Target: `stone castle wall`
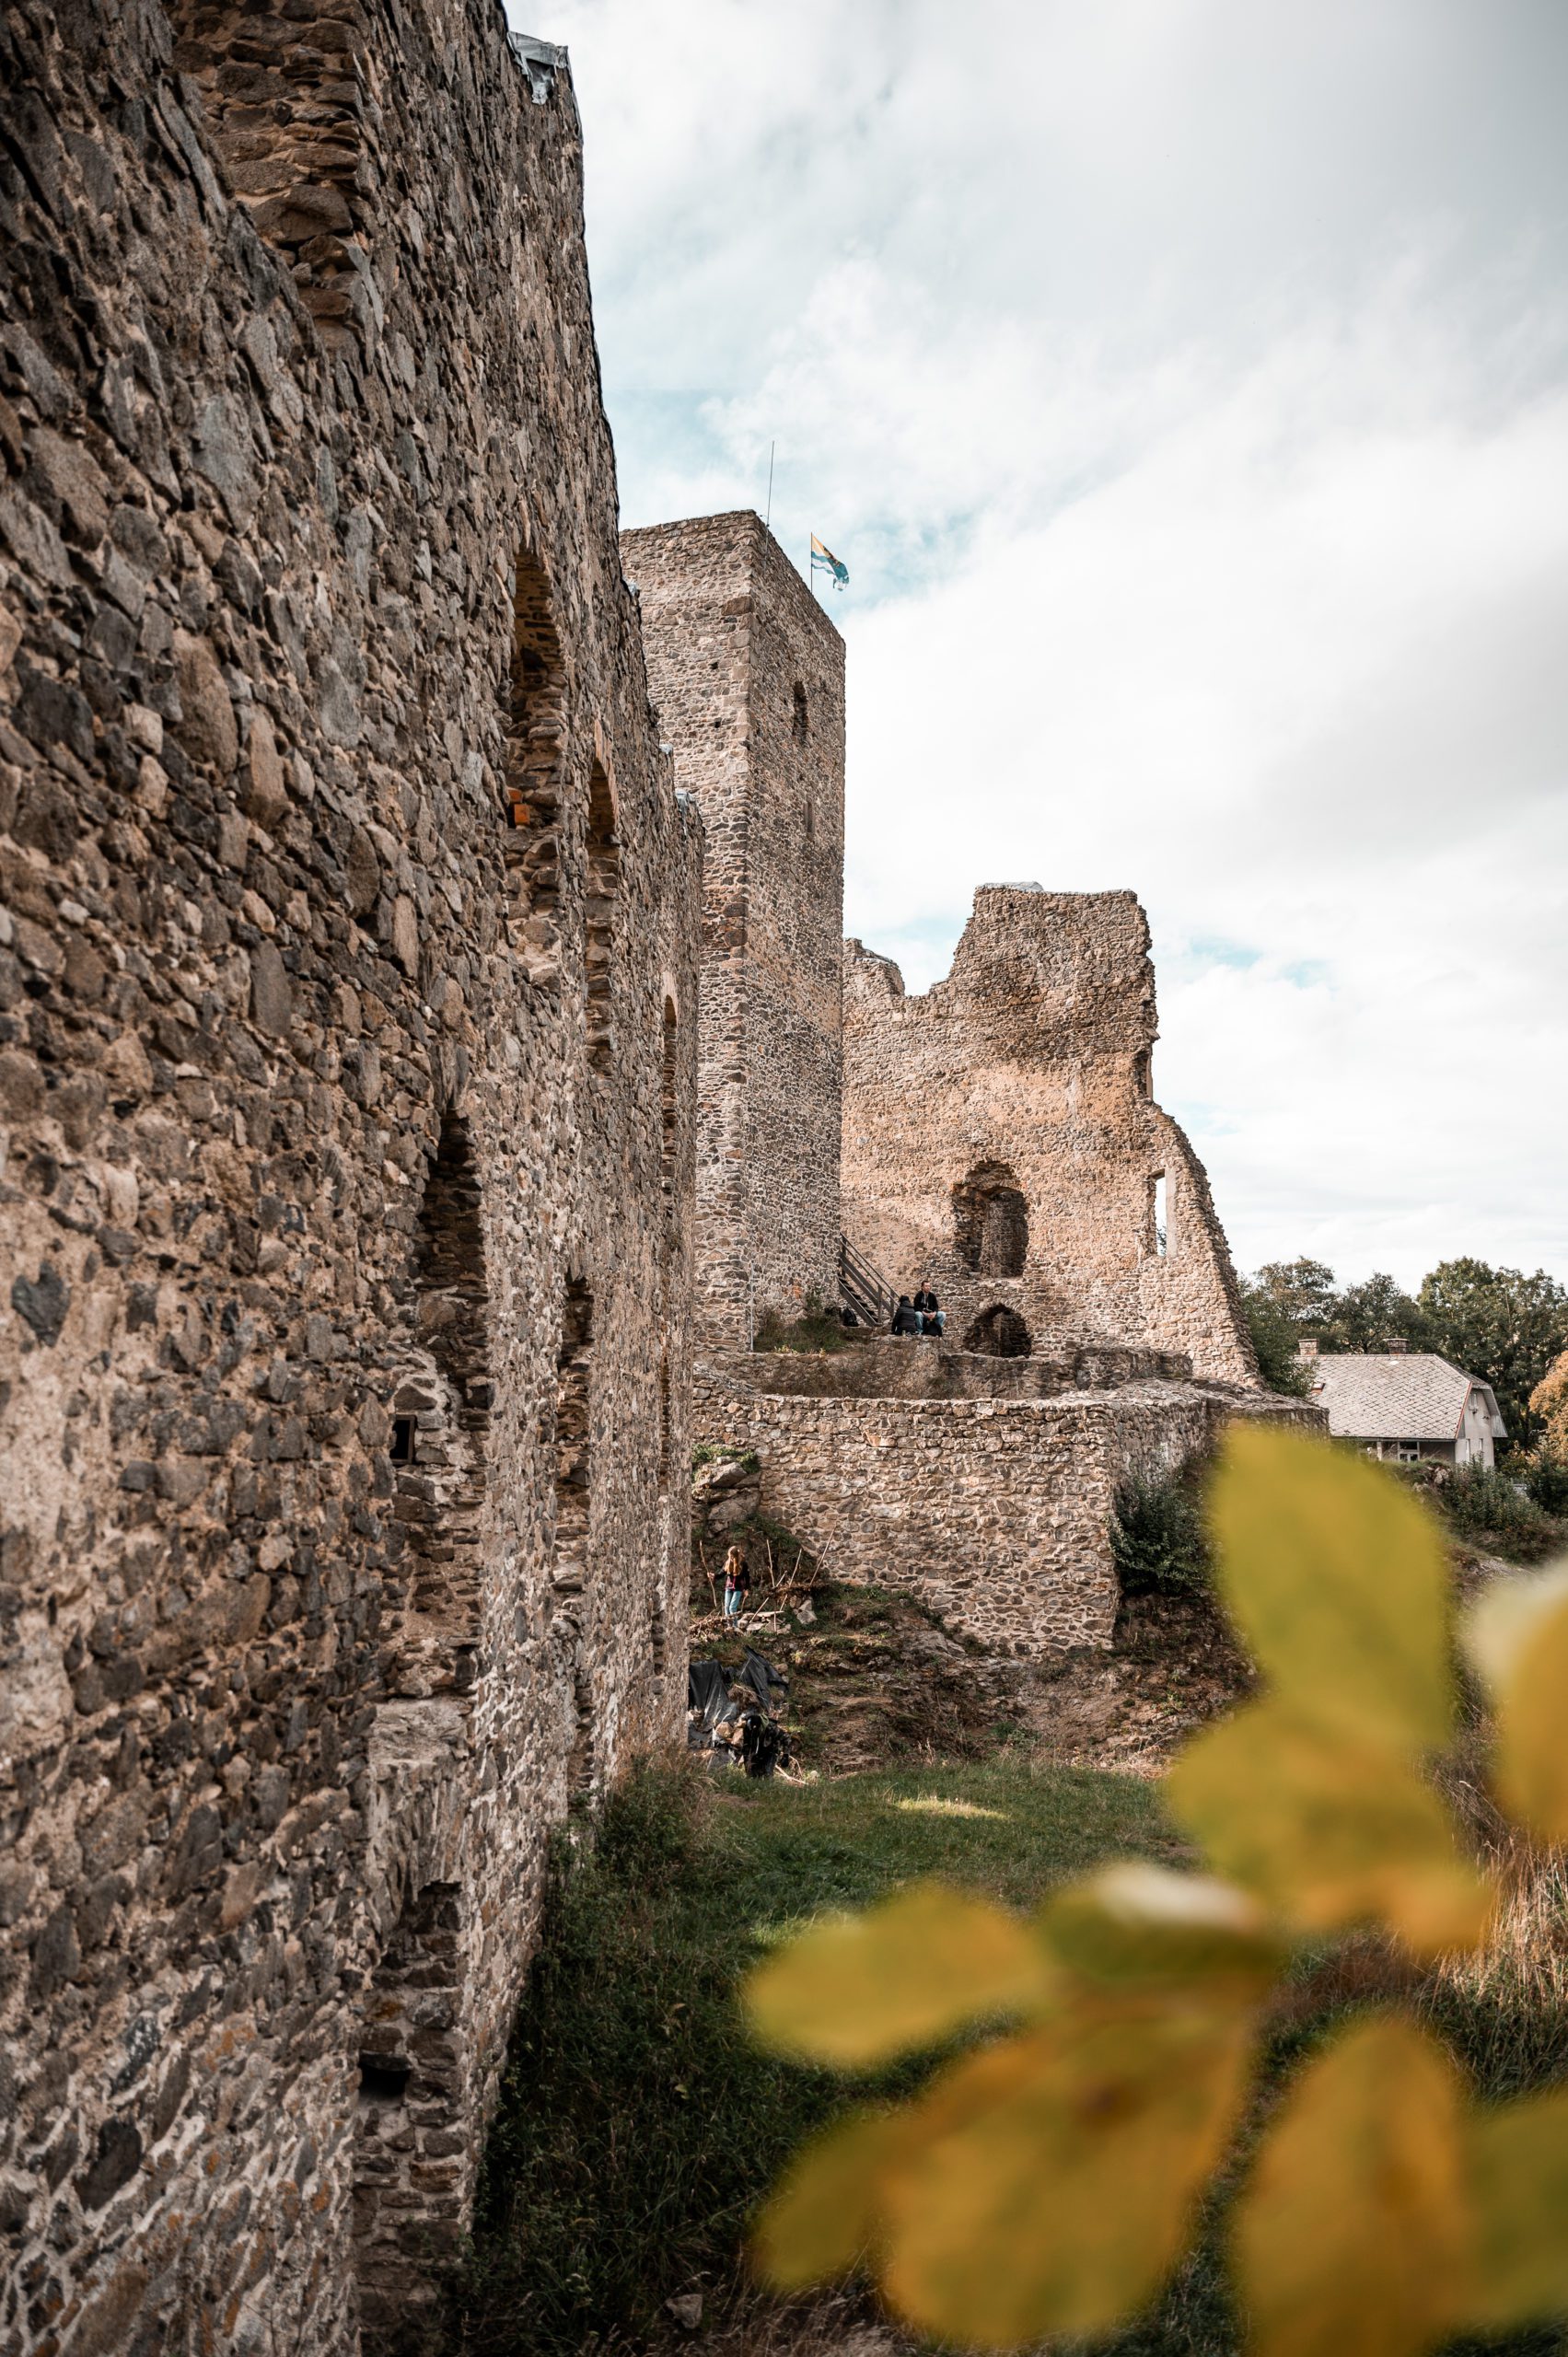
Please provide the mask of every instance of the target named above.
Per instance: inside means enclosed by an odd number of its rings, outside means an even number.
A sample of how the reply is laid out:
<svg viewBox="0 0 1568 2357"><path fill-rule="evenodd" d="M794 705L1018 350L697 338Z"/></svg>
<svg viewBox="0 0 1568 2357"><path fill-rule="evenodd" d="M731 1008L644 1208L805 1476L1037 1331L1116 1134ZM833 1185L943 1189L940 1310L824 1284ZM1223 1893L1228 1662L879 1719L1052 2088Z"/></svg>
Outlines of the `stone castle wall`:
<svg viewBox="0 0 1568 2357"><path fill-rule="evenodd" d="M703 1440L757 1449L761 1464L761 1509L808 1545L831 1578L903 1589L922 1598L952 1629L996 1651L1034 1657L1076 1645L1109 1646L1121 1597L1109 1536L1117 1489L1132 1476L1158 1480L1212 1449L1228 1416L1262 1411L1318 1430L1324 1420L1309 1406L1186 1382L1145 1382L1048 1399L970 1397L922 1399L837 1391L772 1393L747 1385L735 1363L700 1360L695 1388L697 1431Z"/></svg>
<svg viewBox="0 0 1568 2357"><path fill-rule="evenodd" d="M0 1169L9 1258L0 1295L7 1471L0 1590L0 2082L1 2351L333 2352L389 2346L418 2298L418 2258L459 2230L535 1923L548 1828L682 1711L687 1366L699 826L656 747L633 601L623 586L582 246L579 127L559 59L510 52L498 10L447 0L243 16L222 6L17 2L0 21L7 126L0 190Z"/></svg>
<svg viewBox="0 0 1568 2357"><path fill-rule="evenodd" d="M947 1311L947 1340L982 1349L1045 1350L1099 1341L1186 1353L1199 1376L1255 1384L1258 1373L1205 1175L1185 1137L1149 1095L1156 1004L1145 917L1131 893L1051 894L1028 886L981 888L948 977L922 997L906 996L897 966L852 941L846 947L842 1212L848 1238L901 1291L929 1281ZM1165 1244L1156 1236L1156 1178L1164 1180Z"/></svg>
<svg viewBox="0 0 1568 2357"><path fill-rule="evenodd" d="M844 705L842 640L759 517L743 512L627 532L621 542L627 575L638 590L651 688L681 787L693 793L706 826L700 1067L698 1323L709 1340L745 1346L767 1316L796 1317L808 1295L837 1298L842 1052Z"/></svg>

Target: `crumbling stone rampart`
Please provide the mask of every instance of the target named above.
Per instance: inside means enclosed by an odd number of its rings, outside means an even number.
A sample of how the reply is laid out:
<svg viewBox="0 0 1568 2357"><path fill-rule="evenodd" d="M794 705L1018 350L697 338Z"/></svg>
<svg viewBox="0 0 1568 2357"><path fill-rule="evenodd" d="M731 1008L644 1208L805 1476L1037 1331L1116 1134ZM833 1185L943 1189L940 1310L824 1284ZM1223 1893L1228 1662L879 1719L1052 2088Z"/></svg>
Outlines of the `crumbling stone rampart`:
<svg viewBox="0 0 1568 2357"><path fill-rule="evenodd" d="M998 1652L1031 1656L1110 1643L1120 1596L1109 1537L1116 1491L1131 1475L1160 1480L1211 1449L1228 1416L1260 1411L1318 1429L1320 1413L1303 1404L1196 1383L1148 1381L1048 1398L913 1398L840 1392L784 1392L749 1387L730 1362L721 1372L701 1364L694 1394L702 1434L760 1453L761 1508L806 1543L830 1578L893 1586L919 1596L953 1629Z"/></svg>
<svg viewBox="0 0 1568 2357"><path fill-rule="evenodd" d="M698 1150L698 1326L707 1340L746 1347L768 1316L796 1317L809 1295L830 1303L838 1289L840 1129L842 1071L843 642L758 517L747 511L632 531L621 536L625 569L639 594L650 683L681 787L693 793L705 824Z"/></svg>
<svg viewBox="0 0 1568 2357"><path fill-rule="evenodd" d="M1150 1071L1156 1031L1154 981L1144 914L1131 893L1062 894L1000 885L981 888L948 977L921 997L907 996L897 966L852 940L846 946L842 1213L849 1239L901 1291L929 1281L947 1310L947 1340L1008 1357L1098 1341L1187 1353L1198 1376L1256 1384L1257 1369L1204 1172L1180 1130L1151 1099Z"/></svg>
<svg viewBox="0 0 1568 2357"><path fill-rule="evenodd" d="M459 2231L536 1917L549 1827L681 1712L698 825L656 746L633 600L622 584L582 247L578 122L561 60L539 45L519 64L497 12L455 0L252 13L195 0L55 7L17 0L0 29L6 131L0 183L0 1124L6 1244L0 1373L6 1435L0 1705L3 2351L328 2352L390 2346L418 2303L420 2259Z"/></svg>

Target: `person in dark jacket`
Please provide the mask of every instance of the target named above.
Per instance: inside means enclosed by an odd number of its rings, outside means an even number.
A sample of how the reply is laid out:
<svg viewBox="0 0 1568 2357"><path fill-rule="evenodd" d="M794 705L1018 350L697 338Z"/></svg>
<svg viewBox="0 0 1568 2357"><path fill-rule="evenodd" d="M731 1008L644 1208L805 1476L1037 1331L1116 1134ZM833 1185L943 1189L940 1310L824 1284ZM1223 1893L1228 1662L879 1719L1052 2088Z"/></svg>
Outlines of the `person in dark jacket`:
<svg viewBox="0 0 1568 2357"><path fill-rule="evenodd" d="M934 1292L927 1286L923 1286L913 1296L912 1307L921 1315L923 1334L940 1338L945 1331L946 1317Z"/></svg>
<svg viewBox="0 0 1568 2357"><path fill-rule="evenodd" d="M912 1303L909 1295L900 1295L891 1323L891 1333L895 1336L919 1335L923 1331L921 1317Z"/></svg>

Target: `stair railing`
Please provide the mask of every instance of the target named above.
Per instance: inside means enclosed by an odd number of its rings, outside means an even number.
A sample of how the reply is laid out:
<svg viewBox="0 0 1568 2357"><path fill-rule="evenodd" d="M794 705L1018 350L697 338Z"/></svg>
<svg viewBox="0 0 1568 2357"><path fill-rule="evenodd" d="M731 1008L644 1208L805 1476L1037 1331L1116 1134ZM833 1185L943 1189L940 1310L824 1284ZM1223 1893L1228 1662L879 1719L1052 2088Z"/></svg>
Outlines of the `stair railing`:
<svg viewBox="0 0 1568 2357"><path fill-rule="evenodd" d="M896 1306L897 1295L869 1261L841 1235L839 1259L839 1279L842 1296L864 1324L875 1329L889 1327Z"/></svg>

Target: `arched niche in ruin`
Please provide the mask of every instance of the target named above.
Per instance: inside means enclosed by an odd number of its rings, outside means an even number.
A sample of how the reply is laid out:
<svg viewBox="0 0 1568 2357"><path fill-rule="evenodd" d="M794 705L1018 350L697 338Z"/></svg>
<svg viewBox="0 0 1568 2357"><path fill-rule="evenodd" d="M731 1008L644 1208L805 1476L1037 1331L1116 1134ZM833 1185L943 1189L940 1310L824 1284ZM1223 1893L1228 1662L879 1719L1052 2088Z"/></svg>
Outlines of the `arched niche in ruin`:
<svg viewBox="0 0 1568 2357"><path fill-rule="evenodd" d="M493 1390L479 1180L467 1123L448 1114L427 1175L415 1240L412 1342L392 1387L390 1455L395 1492L394 1515L406 1534L401 1608L393 1613L391 1691L406 1698L470 1690L476 1678L481 1625L486 1462Z"/></svg>
<svg viewBox="0 0 1568 2357"><path fill-rule="evenodd" d="M961 1337L960 1347L963 1351L1001 1357L1027 1357L1032 1354L1032 1339L1024 1317L1006 1304L995 1304L979 1315Z"/></svg>
<svg viewBox="0 0 1568 2357"><path fill-rule="evenodd" d="M439 2293L430 2264L454 2253L463 2223L464 2154L476 2127L470 2117L461 2037L462 1922L459 1886L432 1881L409 1890L367 1991L359 2021L354 2132L353 2242L364 2357L401 2357L426 2349L438 2320Z"/></svg>
<svg viewBox="0 0 1568 2357"><path fill-rule="evenodd" d="M590 772L587 819L585 941L587 1054L591 1070L609 1071L613 1060L613 981L621 879L621 852L613 792L603 764L596 760Z"/></svg>
<svg viewBox="0 0 1568 2357"><path fill-rule="evenodd" d="M565 671L548 581L539 562L525 551L517 556L514 579L511 663L505 700L504 816L513 946L530 981L542 985L559 981L561 959L558 923L565 787Z"/></svg>
<svg viewBox="0 0 1568 2357"><path fill-rule="evenodd" d="M999 1162L985 1162L975 1167L953 1190L955 1253L961 1266L981 1275L1011 1278L1023 1274L1028 1255L1028 1229L1027 1201L1010 1167Z"/></svg>

